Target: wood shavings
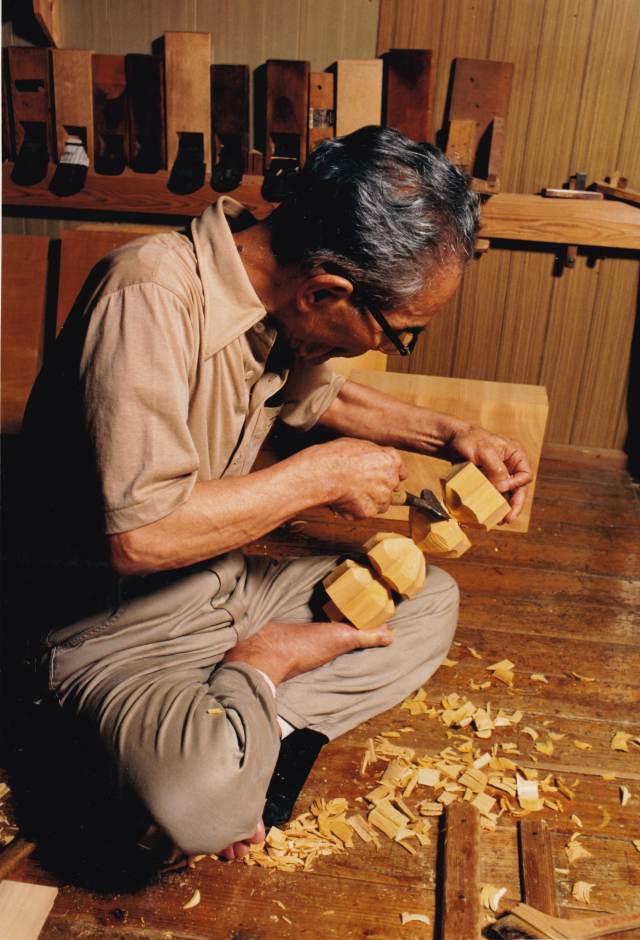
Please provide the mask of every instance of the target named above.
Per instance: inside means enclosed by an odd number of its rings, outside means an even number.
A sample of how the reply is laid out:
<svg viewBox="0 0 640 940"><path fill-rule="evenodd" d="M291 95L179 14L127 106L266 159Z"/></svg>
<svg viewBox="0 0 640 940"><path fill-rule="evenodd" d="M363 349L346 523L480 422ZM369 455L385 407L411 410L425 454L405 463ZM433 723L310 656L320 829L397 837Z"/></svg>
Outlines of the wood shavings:
<svg viewBox="0 0 640 940"><path fill-rule="evenodd" d="M470 680L469 685L470 688L475 691L484 690L491 687L491 683L490 680L486 680L479 683L475 682L474 680Z"/></svg>
<svg viewBox="0 0 640 940"><path fill-rule="evenodd" d="M480 895L480 901L482 906L487 910L497 912L500 901L507 891L507 887L501 887L491 884L485 884L481 886Z"/></svg>
<svg viewBox="0 0 640 940"><path fill-rule="evenodd" d="M576 881L572 888L572 895L577 901L588 904L591 904L590 895L590 891L595 885L594 883L590 883L583 881Z"/></svg>
<svg viewBox="0 0 640 940"><path fill-rule="evenodd" d="M606 828L611 821L611 817L609 813L605 807L599 806L602 812L602 819L600 823L596 826L594 826L594 830L601 830Z"/></svg>
<svg viewBox="0 0 640 940"><path fill-rule="evenodd" d="M487 667L488 671L492 672L493 676L508 686L513 686L514 676L513 670L514 664L510 660L505 659Z"/></svg>
<svg viewBox="0 0 640 940"><path fill-rule="evenodd" d="M570 821L575 825L576 825L581 828L583 827L583 823L579 817L575 814L571 814Z"/></svg>
<svg viewBox="0 0 640 940"><path fill-rule="evenodd" d="M560 733L552 731L548 731L548 736L552 741L556 742L563 739L567 735L564 733Z"/></svg>
<svg viewBox="0 0 640 940"><path fill-rule="evenodd" d="M582 675L575 671L571 671L567 674L571 677L579 681L590 683L596 681L595 677L591 677Z"/></svg>
<svg viewBox="0 0 640 940"><path fill-rule="evenodd" d="M198 905L201 901L201 895L199 889L195 889L191 897L183 906L183 910L191 909Z"/></svg>
<svg viewBox="0 0 640 940"><path fill-rule="evenodd" d="M211 716L216 716L214 715L222 714L222 708L216 707L218 708L213 708L207 709L207 714Z"/></svg>
<svg viewBox="0 0 640 940"><path fill-rule="evenodd" d="M290 925L292 925L292 921L285 915L281 915L281 919Z"/></svg>
<svg viewBox="0 0 640 940"><path fill-rule="evenodd" d="M475 658L479 660L482 660L483 658L474 647L470 646L467 646L467 649L470 654Z"/></svg>
<svg viewBox="0 0 640 940"><path fill-rule="evenodd" d="M618 730L612 737L610 743L610 747L612 750L629 752L628 743L633 738L632 734Z"/></svg>
<svg viewBox="0 0 640 940"><path fill-rule="evenodd" d="M420 922L428 926L431 924L429 917L425 914L419 913L402 912L400 915L401 919L401 923L403 926L408 923L415 922Z"/></svg>
<svg viewBox="0 0 640 940"><path fill-rule="evenodd" d="M592 854L578 842L580 835L579 833L574 833L565 847L565 853L570 864L573 864L577 861L582 858L592 857Z"/></svg>
<svg viewBox="0 0 640 940"><path fill-rule="evenodd" d="M283 910L286 910L284 903L277 899L273 899L274 903L278 906Z"/></svg>
<svg viewBox="0 0 640 940"><path fill-rule="evenodd" d="M636 850L640 853L640 839L635 839L631 840L633 845Z"/></svg>
<svg viewBox="0 0 640 940"><path fill-rule="evenodd" d="M535 741L539 739L539 733L532 728L528 726L522 728L523 733L528 735Z"/></svg>
<svg viewBox="0 0 640 940"><path fill-rule="evenodd" d="M542 742L535 742L535 750L548 756L552 755L554 751L554 746L553 741L549 740Z"/></svg>
<svg viewBox="0 0 640 940"><path fill-rule="evenodd" d="M601 775L601 779L605 781L613 781L617 779L617 775L615 773L611 772L606 772Z"/></svg>
<svg viewBox="0 0 640 940"><path fill-rule="evenodd" d="M573 743L576 748L580 750L591 750L593 746L589 743L574 739Z"/></svg>
<svg viewBox="0 0 640 940"><path fill-rule="evenodd" d="M453 660L449 658L445 658L441 665L447 667L451 668L457 665L458 665L459 661Z"/></svg>
<svg viewBox="0 0 640 940"><path fill-rule="evenodd" d="M530 675L530 679L535 682L543 683L548 684L549 682L548 678L544 674L540 673L535 673Z"/></svg>
<svg viewBox="0 0 640 940"><path fill-rule="evenodd" d="M476 806L482 816L487 816L493 808L496 802L495 798L491 797L485 793L480 793L470 802Z"/></svg>
<svg viewBox="0 0 640 940"><path fill-rule="evenodd" d="M623 785L619 787L620 802L623 807L627 805L630 800L632 795L630 790L625 786Z"/></svg>
<svg viewBox="0 0 640 940"><path fill-rule="evenodd" d="M360 768L360 774L363 775L365 774L369 765L377 761L377 756L373 740L374 739L370 738L367 741L367 745L362 760Z"/></svg>
<svg viewBox="0 0 640 940"><path fill-rule="evenodd" d="M516 774L516 795L521 808L525 809L529 808L527 804L539 801L538 784L537 780L530 780L523 778L520 774Z"/></svg>

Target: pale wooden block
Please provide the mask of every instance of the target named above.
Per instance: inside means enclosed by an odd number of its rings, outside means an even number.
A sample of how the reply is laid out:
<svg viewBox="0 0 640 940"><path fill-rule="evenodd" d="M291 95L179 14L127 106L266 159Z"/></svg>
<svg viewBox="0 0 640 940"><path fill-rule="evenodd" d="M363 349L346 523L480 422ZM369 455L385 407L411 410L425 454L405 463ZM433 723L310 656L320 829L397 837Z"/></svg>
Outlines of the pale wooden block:
<svg viewBox="0 0 640 940"><path fill-rule="evenodd" d="M369 539L363 547L374 569L390 588L403 596L412 597L417 595L424 585L426 570L424 555L413 540L405 536L389 532L380 532Z"/></svg>
<svg viewBox="0 0 640 940"><path fill-rule="evenodd" d="M355 371L349 376L352 380L390 394L415 405L450 414L500 435L518 440L525 450L532 468L533 482L529 486L523 510L516 522L501 526L501 531L526 532L529 526L536 480L548 411L548 401L545 387L537 386L389 372ZM441 496L441 480L447 477L454 465L448 461L402 451L402 457L408 472L408 478L402 482L405 489L418 495L423 488L432 489L437 496ZM390 519L408 519L408 509L404 507L391 507L384 516Z"/></svg>
<svg viewBox="0 0 640 940"><path fill-rule="evenodd" d="M387 366L387 361L388 357L385 353L375 350L371 350L359 356L353 357L337 357L329 360L329 364L333 370L339 374L349 378L354 371L366 370L369 371L385 371Z"/></svg>
<svg viewBox="0 0 640 940"><path fill-rule="evenodd" d="M334 620L336 608L341 615L340 620L346 619L359 629L365 630L378 628L393 615L395 607L389 591L381 582L377 581L369 570L348 558L324 579L323 584L331 602L325 606L325 613Z"/></svg>
<svg viewBox="0 0 640 940"><path fill-rule="evenodd" d="M468 462L454 467L444 482L446 508L463 523L481 527L488 531L496 526L509 512L510 506L501 494L474 464Z"/></svg>
<svg viewBox="0 0 640 940"><path fill-rule="evenodd" d="M58 890L54 887L4 880L0 884L0 937L10 940L37 940L44 924L53 906Z"/></svg>
<svg viewBox="0 0 640 940"><path fill-rule="evenodd" d="M380 125L382 118L382 94L383 64L382 59L342 59L337 61L333 67L336 81L335 95L336 105L336 136L341 136L368 125Z"/></svg>
<svg viewBox="0 0 640 940"><path fill-rule="evenodd" d="M202 133L204 144L204 160L209 171L211 167L211 114L210 69L212 54L212 37L210 33L200 32L166 32L164 38L167 167L173 167L178 150L180 132Z"/></svg>

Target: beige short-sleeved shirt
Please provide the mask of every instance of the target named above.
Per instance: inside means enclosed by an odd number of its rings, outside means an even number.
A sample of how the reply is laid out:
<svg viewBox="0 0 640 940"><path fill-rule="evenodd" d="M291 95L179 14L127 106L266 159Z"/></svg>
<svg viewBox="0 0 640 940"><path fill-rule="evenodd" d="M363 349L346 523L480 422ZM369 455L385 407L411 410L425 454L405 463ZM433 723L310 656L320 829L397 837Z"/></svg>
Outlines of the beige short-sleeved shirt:
<svg viewBox="0 0 640 940"><path fill-rule="evenodd" d="M196 481L248 473L259 449L277 416L292 426L305 430L313 425L336 397L344 380L325 365L307 366L290 358L291 368L273 368L268 360L278 334L247 277L226 216L240 217L245 210L229 197L223 197L191 224L191 236L178 232L146 237L120 248L111 254L104 280L96 292L80 364L87 424L95 451L102 490L106 534L130 530L162 518L187 500Z"/></svg>

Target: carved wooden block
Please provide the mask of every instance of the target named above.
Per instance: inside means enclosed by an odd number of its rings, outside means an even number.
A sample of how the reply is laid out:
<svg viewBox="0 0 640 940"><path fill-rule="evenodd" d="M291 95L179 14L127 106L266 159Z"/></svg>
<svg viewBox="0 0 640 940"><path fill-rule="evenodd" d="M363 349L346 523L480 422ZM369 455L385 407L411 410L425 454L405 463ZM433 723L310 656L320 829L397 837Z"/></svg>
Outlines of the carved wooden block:
<svg viewBox="0 0 640 940"><path fill-rule="evenodd" d="M309 83L309 112L308 135L308 153L312 152L320 141L333 138L335 133L335 120L334 97L335 93L333 72L311 72Z"/></svg>
<svg viewBox="0 0 640 940"><path fill-rule="evenodd" d="M209 169L211 165L210 145L211 123L210 73L212 53L212 38L210 33L200 32L166 32L163 39L165 75L166 130L167 164L169 168L173 167L178 153L181 134L202 135L204 162Z"/></svg>
<svg viewBox="0 0 640 940"><path fill-rule="evenodd" d="M382 118L382 88L383 64L381 59L340 59L331 67L335 77L336 136L341 136L368 125L380 125Z"/></svg>
<svg viewBox="0 0 640 940"><path fill-rule="evenodd" d="M116 174L122 171L128 160L129 139L126 88L125 57L121 55L94 54L92 60L94 131L95 143L94 163L96 171L111 174Z"/></svg>
<svg viewBox="0 0 640 940"><path fill-rule="evenodd" d="M52 159L55 151L55 141L53 129L53 103L52 98L49 50L44 48L22 47L8 47L7 52L9 87L15 130L15 154L19 154L28 133L33 139L38 138L46 148ZM2 100L8 100L6 89Z"/></svg>
<svg viewBox="0 0 640 940"><path fill-rule="evenodd" d="M161 56L137 54L127 54L125 58L129 120L129 159L131 167L137 172L154 172L166 166L166 159L164 89L164 66Z"/></svg>
<svg viewBox="0 0 640 940"><path fill-rule="evenodd" d="M392 590L406 597L414 597L420 592L424 584L426 572L425 558L422 552L411 538L390 532L382 532L375 535L365 543L364 548L373 567L379 575Z"/></svg>
<svg viewBox="0 0 640 940"><path fill-rule="evenodd" d="M93 162L94 150L94 137L91 50L50 49L51 56L55 123L55 156L59 160L64 150L66 140L71 136L76 136L81 139L90 161Z"/></svg>
<svg viewBox="0 0 640 940"><path fill-rule="evenodd" d="M383 118L386 126L395 128L414 140L423 142L432 140L432 103L433 87L431 50L415 49L392 49L383 56L384 67Z"/></svg>
<svg viewBox="0 0 640 940"><path fill-rule="evenodd" d="M467 174L471 174L475 157L476 137L476 125L474 120L456 120L451 121L449 125L446 153L450 160Z"/></svg>
<svg viewBox="0 0 640 940"><path fill-rule="evenodd" d="M496 526L510 511L509 503L475 464L468 462L454 467L444 482L444 493L446 508L462 522L469 525L481 527L488 531Z"/></svg>
<svg viewBox="0 0 640 940"><path fill-rule="evenodd" d="M432 522L420 510L410 509L409 518L411 537L421 551L428 555L437 555L442 557L457 558L464 554L471 547L471 543L455 518L444 521Z"/></svg>
<svg viewBox="0 0 640 940"><path fill-rule="evenodd" d="M395 606L388 589L374 577L370 570L347 559L323 580L323 585L331 601L323 609L332 620L347 620L359 629L365 630L376 628L387 622L394 612Z"/></svg>

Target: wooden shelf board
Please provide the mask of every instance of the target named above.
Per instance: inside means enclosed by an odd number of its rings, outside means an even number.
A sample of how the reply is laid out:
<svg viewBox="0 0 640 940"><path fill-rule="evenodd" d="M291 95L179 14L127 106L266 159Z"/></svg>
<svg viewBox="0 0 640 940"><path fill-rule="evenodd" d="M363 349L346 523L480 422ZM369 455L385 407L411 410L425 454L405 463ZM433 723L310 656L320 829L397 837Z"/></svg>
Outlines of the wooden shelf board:
<svg viewBox="0 0 640 940"><path fill-rule="evenodd" d="M635 250L640 249L640 211L631 205L605 200L596 204L590 202L546 199L537 195L501 193L490 198L483 206L479 237L545 243L571 244ZM208 176L203 187L194 193L181 196L167 190L168 171L159 171L155 174L138 174L127 168L121 176L113 177L90 173L82 191L70 197L59 197L50 192L48 187L55 168L50 166L46 179L33 186L18 186L11 181L12 164L6 162L3 167L4 207L23 210L25 214L35 214L40 211L50 215L54 210L61 216L68 212L96 217L105 215L159 217L187 219L198 215L220 195L210 187ZM266 217L275 205L263 200L260 194L263 177L245 175L241 186L230 194L260 218Z"/></svg>

